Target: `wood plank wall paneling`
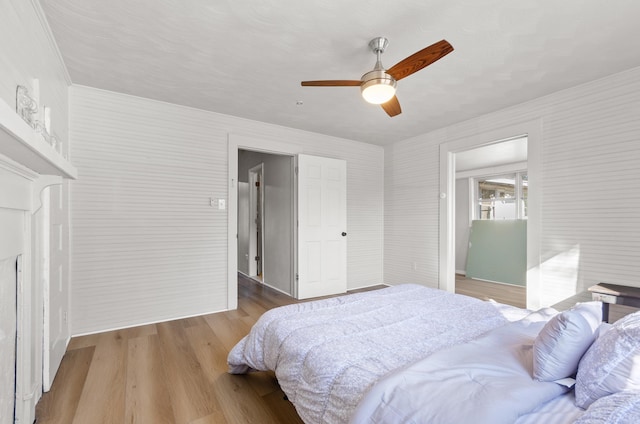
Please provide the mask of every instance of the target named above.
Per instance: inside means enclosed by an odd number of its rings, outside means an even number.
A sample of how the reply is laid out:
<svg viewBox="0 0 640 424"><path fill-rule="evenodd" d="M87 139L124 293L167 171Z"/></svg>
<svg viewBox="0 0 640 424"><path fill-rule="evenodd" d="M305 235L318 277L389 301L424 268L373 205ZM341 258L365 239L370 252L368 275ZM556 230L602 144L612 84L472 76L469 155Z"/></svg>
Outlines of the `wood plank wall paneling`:
<svg viewBox="0 0 640 424"><path fill-rule="evenodd" d="M640 269L637 259L640 254L640 175L638 164L640 160L640 72L636 72L639 77L622 84L605 83L594 85L588 96L569 100L559 109L545 118L543 156L543 235L542 242L544 282L548 289L543 291L546 303L565 298L594 284L602 281L625 285L638 286L637 273Z"/></svg>
<svg viewBox="0 0 640 424"><path fill-rule="evenodd" d="M427 136L404 143L398 143L385 147L385 283L396 284L410 282L438 288L438 221L439 211L438 194L439 168L438 137Z"/></svg>
<svg viewBox="0 0 640 424"><path fill-rule="evenodd" d="M211 208L209 197L224 197L226 192L226 150L226 134L189 110L177 108L168 113L163 110L164 104L123 96L110 96L107 92L74 90L71 114L74 161L83 174L72 186L72 243L73 247L72 276L72 332L80 333L226 309L226 251L226 212Z"/></svg>
<svg viewBox="0 0 640 424"><path fill-rule="evenodd" d="M438 192L439 144L477 135L536 119L541 120L543 128L541 175L541 288L543 305L550 305L602 281L640 287L637 276L640 271L640 213L640 182L637 165L640 153L640 67L477 118L385 147L385 282L394 284L413 280L428 285L437 285L438 263L432 259L437 253ZM415 261L417 271L412 270Z"/></svg>
<svg viewBox="0 0 640 424"><path fill-rule="evenodd" d="M304 153L345 159L348 163L348 276L350 289L381 283L383 258L383 149L377 146L345 140L81 86L71 86L71 121L74 163L83 177L72 184L72 334L81 334L224 310L227 306L227 212L209 206L209 198L227 198L227 135L232 132L303 146Z"/></svg>

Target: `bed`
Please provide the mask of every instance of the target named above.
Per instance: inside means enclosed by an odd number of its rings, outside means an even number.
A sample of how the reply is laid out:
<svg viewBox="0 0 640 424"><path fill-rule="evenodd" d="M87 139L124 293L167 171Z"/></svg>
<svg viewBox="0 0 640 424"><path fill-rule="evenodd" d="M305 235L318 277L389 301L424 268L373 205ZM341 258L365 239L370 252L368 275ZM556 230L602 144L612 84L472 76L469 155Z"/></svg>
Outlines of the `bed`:
<svg viewBox="0 0 640 424"><path fill-rule="evenodd" d="M598 408L599 397L612 399L583 383L601 378L585 372L576 376L578 365L593 350L589 364L590 371L602 370L602 357L610 358L614 353L593 349L599 339L606 348L619 345L607 339L619 334L621 328L601 326L601 303L590 301L562 314L550 308L535 312L410 284L368 292L285 306L268 311L256 323L249 333L229 352L228 361L230 373L273 370L283 390L305 423L444 423L473 421L477 423L519 423L550 422L567 423L590 418L584 410L593 403ZM633 375L603 389L608 394L623 393L615 400L616 410L625 410L624 417L633 416L640 420L639 378ZM634 358L640 358L640 316L630 324L631 334L623 343L627 353L627 367L634 367ZM574 382L573 375L578 381L576 391L572 390Z"/></svg>

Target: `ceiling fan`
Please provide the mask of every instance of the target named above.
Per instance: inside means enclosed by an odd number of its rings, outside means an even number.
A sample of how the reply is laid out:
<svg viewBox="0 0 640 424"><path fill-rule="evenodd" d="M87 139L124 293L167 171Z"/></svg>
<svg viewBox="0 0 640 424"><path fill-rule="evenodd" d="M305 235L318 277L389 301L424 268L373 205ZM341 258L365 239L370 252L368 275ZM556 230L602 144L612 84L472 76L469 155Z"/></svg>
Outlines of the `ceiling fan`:
<svg viewBox="0 0 640 424"><path fill-rule="evenodd" d="M363 97L368 103L379 104L391 118L401 113L401 107L395 94L398 81L420 70L438 60L454 50L446 40L442 40L423 49L404 59L387 70L381 65L381 55L385 50L389 41L384 37L376 37L369 42L369 48L377 55L377 60L373 70L366 73L358 80L336 80L302 81L301 86L359 86Z"/></svg>

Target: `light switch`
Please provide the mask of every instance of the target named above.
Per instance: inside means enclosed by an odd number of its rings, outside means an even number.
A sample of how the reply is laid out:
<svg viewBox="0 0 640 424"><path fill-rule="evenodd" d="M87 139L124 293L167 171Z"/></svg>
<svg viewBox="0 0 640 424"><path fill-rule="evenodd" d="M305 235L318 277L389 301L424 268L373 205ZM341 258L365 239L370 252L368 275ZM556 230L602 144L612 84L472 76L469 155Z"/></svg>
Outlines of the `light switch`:
<svg viewBox="0 0 640 424"><path fill-rule="evenodd" d="M223 210L226 209L226 199L218 199L218 208L219 210Z"/></svg>

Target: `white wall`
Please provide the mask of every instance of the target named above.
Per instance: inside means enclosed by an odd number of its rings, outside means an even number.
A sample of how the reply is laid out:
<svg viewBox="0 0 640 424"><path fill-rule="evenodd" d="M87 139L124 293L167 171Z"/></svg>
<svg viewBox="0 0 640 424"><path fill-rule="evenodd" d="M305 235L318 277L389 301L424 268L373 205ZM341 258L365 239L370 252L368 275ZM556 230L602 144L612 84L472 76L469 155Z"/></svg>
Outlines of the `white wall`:
<svg viewBox="0 0 640 424"><path fill-rule="evenodd" d="M277 140L301 146L304 153L345 159L348 163L348 273L349 289L382 283L383 205L383 151L380 147L115 93L74 85L71 90L71 133L74 163L82 177L72 186L72 245L74 254L72 268L72 332L80 334L227 309L227 214L209 206L209 198L228 198L227 139L230 132L264 139Z"/></svg>
<svg viewBox="0 0 640 424"><path fill-rule="evenodd" d="M264 180L265 184L264 193L264 216L265 220L264 237L264 255L265 259L263 263L264 283L291 295L294 293L294 260L293 225L294 221L293 210L294 205L292 172L293 168L293 157L270 155L264 161Z"/></svg>
<svg viewBox="0 0 640 424"><path fill-rule="evenodd" d="M636 259L640 253L640 235L637 231L640 201L633 193L640 193L640 180L637 176L637 163L640 152L640 67L632 70L545 97L385 147L385 281L391 283L411 281L436 287L438 279L438 197L439 193L438 160L440 144L537 119L542 122L541 169L541 221L540 244L541 251L540 288L541 304L548 305L602 281L640 287L637 276L640 272L640 264ZM418 262L414 271L411 260Z"/></svg>
<svg viewBox="0 0 640 424"><path fill-rule="evenodd" d="M384 227L384 282L390 284L415 283L433 287L438 287L438 221L439 199L438 194L439 162L438 141L443 139L435 134L427 134L421 137L385 146L385 164L384 201L385 206Z"/></svg>

